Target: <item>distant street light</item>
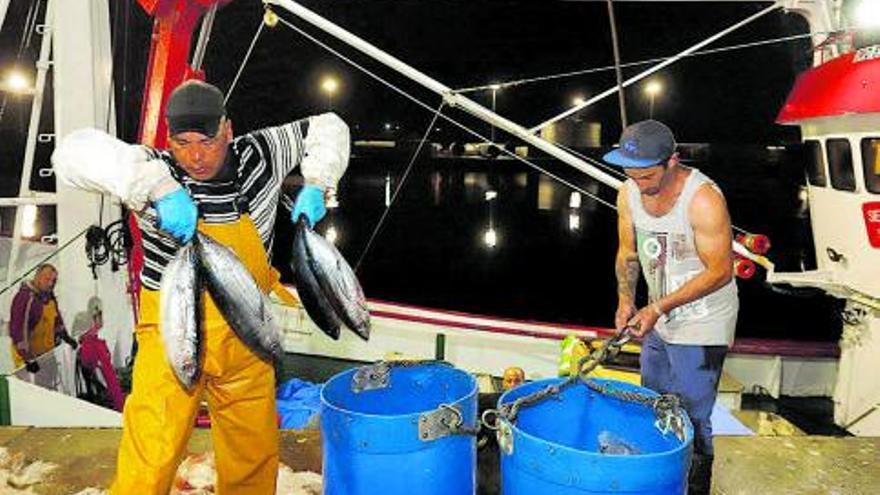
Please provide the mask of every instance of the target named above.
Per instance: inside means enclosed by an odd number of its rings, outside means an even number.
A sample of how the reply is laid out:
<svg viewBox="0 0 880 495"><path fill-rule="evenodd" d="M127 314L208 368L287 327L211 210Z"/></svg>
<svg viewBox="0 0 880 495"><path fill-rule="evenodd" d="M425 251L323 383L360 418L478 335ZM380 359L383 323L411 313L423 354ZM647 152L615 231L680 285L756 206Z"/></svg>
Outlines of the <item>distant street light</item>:
<svg viewBox="0 0 880 495"><path fill-rule="evenodd" d="M23 207L22 216L22 236L26 238L31 238L36 236L38 210L36 205L29 204Z"/></svg>
<svg viewBox="0 0 880 495"><path fill-rule="evenodd" d="M583 96L580 95L576 96L572 99L572 106L575 107L579 107L586 103L586 99Z"/></svg>
<svg viewBox="0 0 880 495"><path fill-rule="evenodd" d="M653 116L655 97L662 91L662 87L661 83L655 80L652 80L647 83L644 90L649 98L649 118L652 120Z"/></svg>
<svg viewBox="0 0 880 495"><path fill-rule="evenodd" d="M13 70L8 72L4 80L0 85L0 89L11 93L20 94L33 94L34 89L26 76L17 70Z"/></svg>
<svg viewBox="0 0 880 495"><path fill-rule="evenodd" d="M339 84L336 78L332 76L326 76L322 81L321 85L321 89L327 94L328 110L332 110L333 108L332 99L339 87Z"/></svg>

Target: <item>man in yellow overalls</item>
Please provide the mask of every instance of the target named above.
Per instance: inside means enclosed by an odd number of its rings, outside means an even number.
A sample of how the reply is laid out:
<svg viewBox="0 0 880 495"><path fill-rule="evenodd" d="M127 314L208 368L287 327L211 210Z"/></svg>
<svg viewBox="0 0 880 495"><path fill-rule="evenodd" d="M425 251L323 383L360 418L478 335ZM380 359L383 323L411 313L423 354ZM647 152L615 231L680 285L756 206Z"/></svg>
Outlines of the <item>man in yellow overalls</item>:
<svg viewBox="0 0 880 495"><path fill-rule="evenodd" d="M78 344L67 332L59 312L54 290L58 275L56 269L53 265L46 263L37 267L33 279L22 284L19 291L13 299L10 314L10 335L12 342L12 356L16 369L24 365L32 373L39 373L40 367L36 359L40 356L52 350L63 340L76 349Z"/></svg>
<svg viewBox="0 0 880 495"><path fill-rule="evenodd" d="M168 152L127 144L96 130L79 130L65 137L52 156L57 176L70 185L117 195L138 213L146 259L141 274L142 283L140 317L135 333L139 347L133 373L133 390L124 407L124 428L112 492L117 495L167 494L189 438L200 401L205 397L209 406L218 474L216 493L226 495L274 494L278 467L279 438L275 400L275 378L272 364L261 359L239 340L210 299L206 296L204 329L205 347L201 377L191 391L181 387L168 363L162 346L158 291L163 270L181 244L189 242L197 229L232 249L266 293L278 286L278 273L270 266L268 255L283 178L298 166L305 180L293 206L291 220L304 216L313 226L326 214L324 199L328 189L335 188L348 163L350 142L348 127L334 114L324 114L234 137L231 121L226 116L222 93L211 84L189 80L173 91L165 108L170 137Z"/></svg>

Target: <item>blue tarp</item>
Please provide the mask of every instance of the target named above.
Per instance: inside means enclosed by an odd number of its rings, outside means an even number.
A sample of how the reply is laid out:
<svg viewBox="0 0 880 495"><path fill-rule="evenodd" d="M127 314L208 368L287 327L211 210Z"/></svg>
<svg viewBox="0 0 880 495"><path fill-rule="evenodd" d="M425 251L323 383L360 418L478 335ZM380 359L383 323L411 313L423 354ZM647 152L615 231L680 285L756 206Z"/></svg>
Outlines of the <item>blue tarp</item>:
<svg viewBox="0 0 880 495"><path fill-rule="evenodd" d="M277 390L276 395L277 409L280 416L281 416L281 429L301 429L306 427L318 413L320 409L320 393L323 386L294 378L282 384Z"/></svg>

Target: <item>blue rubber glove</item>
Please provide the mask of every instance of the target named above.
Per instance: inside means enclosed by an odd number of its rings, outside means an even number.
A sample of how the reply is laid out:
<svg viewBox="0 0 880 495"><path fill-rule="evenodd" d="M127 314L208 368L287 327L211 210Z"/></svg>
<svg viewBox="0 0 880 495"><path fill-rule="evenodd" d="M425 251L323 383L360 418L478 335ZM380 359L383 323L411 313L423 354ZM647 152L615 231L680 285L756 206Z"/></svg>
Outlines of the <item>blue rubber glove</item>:
<svg viewBox="0 0 880 495"><path fill-rule="evenodd" d="M291 220L295 225L301 215L304 215L311 226L314 227L326 214L326 209L324 199L324 193L321 187L313 185L304 185L297 197L292 211Z"/></svg>
<svg viewBox="0 0 880 495"><path fill-rule="evenodd" d="M159 228L167 232L185 244L191 240L195 233L198 214L195 204L185 189L181 188L160 198L154 202L158 215Z"/></svg>

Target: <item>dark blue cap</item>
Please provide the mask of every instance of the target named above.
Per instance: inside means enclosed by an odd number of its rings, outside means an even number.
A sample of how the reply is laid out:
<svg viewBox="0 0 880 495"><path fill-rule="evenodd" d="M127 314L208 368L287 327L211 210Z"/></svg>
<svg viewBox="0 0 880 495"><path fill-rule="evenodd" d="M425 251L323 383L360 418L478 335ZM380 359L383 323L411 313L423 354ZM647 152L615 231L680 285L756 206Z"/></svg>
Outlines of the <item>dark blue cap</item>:
<svg viewBox="0 0 880 495"><path fill-rule="evenodd" d="M608 163L625 168L645 168L658 165L669 159L675 151L676 145L672 131L664 124L655 120L646 120L628 126L621 135L619 147L604 155L603 159Z"/></svg>

